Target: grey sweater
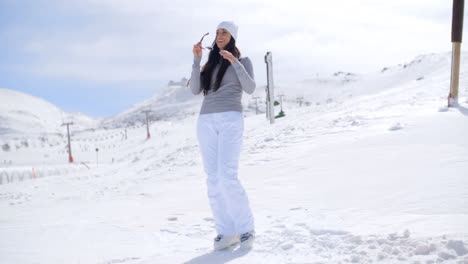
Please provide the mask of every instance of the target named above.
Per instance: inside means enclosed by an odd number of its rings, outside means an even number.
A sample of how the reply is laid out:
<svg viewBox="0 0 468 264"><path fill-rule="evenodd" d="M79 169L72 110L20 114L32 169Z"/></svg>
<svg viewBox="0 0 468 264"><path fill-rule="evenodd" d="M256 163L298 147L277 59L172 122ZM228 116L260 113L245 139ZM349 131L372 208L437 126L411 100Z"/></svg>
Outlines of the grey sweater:
<svg viewBox="0 0 468 264"><path fill-rule="evenodd" d="M254 91L256 86L254 79L253 69L252 64L249 58L245 57L239 61L238 59L228 67L221 82L218 90L214 93L214 84L216 80L216 76L221 64L220 62L215 68L212 75L211 88L208 93L204 98L200 112L200 115L205 114L232 111L242 112L242 106L241 102L242 96L242 92L244 91L251 95ZM200 68L201 56L194 56L194 62L192 68L190 86L191 90L194 95L200 94L203 90L201 85Z"/></svg>

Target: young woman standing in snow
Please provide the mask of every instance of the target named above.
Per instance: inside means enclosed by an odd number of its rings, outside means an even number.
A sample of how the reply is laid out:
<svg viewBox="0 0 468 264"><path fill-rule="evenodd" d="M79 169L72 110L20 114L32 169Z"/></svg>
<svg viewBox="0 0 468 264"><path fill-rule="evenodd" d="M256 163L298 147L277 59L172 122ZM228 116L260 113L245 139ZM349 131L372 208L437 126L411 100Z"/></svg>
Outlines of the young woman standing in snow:
<svg viewBox="0 0 468 264"><path fill-rule="evenodd" d="M206 175L208 196L218 234L214 240L214 250L224 249L240 242L241 248L251 248L255 237L253 216L251 212L247 195L238 178L238 167L241 149L244 125L241 100L243 91L252 94L256 86L254 79L252 63L247 57L242 58L236 44L238 27L232 21L225 21L218 24L215 41L207 62L201 71L200 66L202 51L201 41L193 47L194 60L191 77L190 87L193 94L200 94L203 90L204 98L197 124L197 135Z"/></svg>

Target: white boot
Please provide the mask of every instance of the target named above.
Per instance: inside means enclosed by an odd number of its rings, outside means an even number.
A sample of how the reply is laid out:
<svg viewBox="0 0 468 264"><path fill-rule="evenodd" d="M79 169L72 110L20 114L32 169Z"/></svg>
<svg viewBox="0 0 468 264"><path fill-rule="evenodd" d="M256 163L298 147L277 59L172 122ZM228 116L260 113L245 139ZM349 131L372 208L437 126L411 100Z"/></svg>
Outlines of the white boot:
<svg viewBox="0 0 468 264"><path fill-rule="evenodd" d="M214 250L216 251L225 249L229 247L238 243L239 243L239 236L237 235L228 236L218 235L214 240Z"/></svg>
<svg viewBox="0 0 468 264"><path fill-rule="evenodd" d="M250 249L254 246L253 245L255 238L255 231L251 231L246 233L245 233L241 235L240 240L240 248L243 249Z"/></svg>

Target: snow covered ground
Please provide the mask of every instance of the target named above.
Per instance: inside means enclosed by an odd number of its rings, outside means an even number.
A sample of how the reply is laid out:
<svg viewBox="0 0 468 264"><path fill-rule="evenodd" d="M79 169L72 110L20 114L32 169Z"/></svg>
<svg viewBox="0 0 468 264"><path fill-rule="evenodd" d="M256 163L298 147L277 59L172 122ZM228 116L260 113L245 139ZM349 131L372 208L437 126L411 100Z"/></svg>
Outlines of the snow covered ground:
<svg viewBox="0 0 468 264"><path fill-rule="evenodd" d="M281 86L286 99L283 108L287 115L271 125L249 105L246 112L244 142L239 175L248 193L256 222L257 239L253 250L243 251L235 247L221 252L212 252L212 239L216 236L206 194L205 180L195 134L196 115L189 115L179 120L162 120L151 125L151 140L146 140L146 127L141 125L128 128L126 140L122 129L114 128L76 131L73 137L75 164L68 164L64 137L48 135L40 141L35 134L27 145L0 152L0 162L0 263L129 263L323 263L468 263L468 66L466 53L462 59L460 106L453 108L446 108L450 69L450 54L434 54L417 58L411 63L390 68L378 73L343 79L315 80ZM297 107L296 96L303 96L309 104ZM14 145L25 139L8 137L4 139ZM97 164L95 147L100 149ZM33 167L36 177L31 180Z"/></svg>

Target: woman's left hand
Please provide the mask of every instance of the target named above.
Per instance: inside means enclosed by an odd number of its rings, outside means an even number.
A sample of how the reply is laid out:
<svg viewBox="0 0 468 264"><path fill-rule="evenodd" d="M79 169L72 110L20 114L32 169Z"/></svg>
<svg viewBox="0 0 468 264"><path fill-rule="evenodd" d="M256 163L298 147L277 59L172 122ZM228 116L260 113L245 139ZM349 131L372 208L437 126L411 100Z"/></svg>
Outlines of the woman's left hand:
<svg viewBox="0 0 468 264"><path fill-rule="evenodd" d="M227 60L231 62L231 64L235 62L236 58L234 57L232 53L226 50L222 50L219 52L222 57Z"/></svg>

